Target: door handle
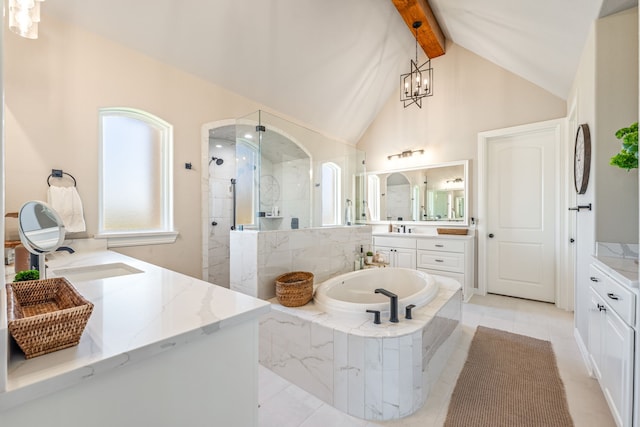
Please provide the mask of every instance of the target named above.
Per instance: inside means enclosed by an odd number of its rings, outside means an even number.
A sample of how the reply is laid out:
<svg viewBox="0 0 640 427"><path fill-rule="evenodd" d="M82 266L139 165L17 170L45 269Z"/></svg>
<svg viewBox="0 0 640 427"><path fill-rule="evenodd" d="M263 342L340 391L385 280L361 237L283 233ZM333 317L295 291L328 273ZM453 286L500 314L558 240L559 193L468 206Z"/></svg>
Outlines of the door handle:
<svg viewBox="0 0 640 427"><path fill-rule="evenodd" d="M494 234L492 233L491 233L487 236L490 238L494 238Z"/></svg>

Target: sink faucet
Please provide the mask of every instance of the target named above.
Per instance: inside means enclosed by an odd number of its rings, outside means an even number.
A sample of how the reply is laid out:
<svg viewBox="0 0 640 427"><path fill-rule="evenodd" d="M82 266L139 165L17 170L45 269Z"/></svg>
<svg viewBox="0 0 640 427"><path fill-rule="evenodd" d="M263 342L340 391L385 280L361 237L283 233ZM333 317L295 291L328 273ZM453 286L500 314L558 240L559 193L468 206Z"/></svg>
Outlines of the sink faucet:
<svg viewBox="0 0 640 427"><path fill-rule="evenodd" d="M397 295L387 290L382 288L378 288L373 292L382 294L390 298L390 317L389 321L395 323L399 323L398 316L398 299Z"/></svg>

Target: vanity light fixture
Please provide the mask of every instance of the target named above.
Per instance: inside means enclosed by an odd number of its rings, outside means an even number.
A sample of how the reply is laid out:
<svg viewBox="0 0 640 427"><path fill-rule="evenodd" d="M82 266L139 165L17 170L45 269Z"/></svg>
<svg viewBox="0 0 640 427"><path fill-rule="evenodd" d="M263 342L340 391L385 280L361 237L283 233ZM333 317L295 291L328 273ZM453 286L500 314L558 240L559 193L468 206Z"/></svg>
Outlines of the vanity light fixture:
<svg viewBox="0 0 640 427"><path fill-rule="evenodd" d="M45 0L9 0L9 29L13 32L23 37L31 39L38 39L38 24L40 21L40 3Z"/></svg>
<svg viewBox="0 0 640 427"><path fill-rule="evenodd" d="M424 149L420 149L418 150L407 150L400 153L394 154L387 156L388 160L390 160L394 158L395 157L401 158L410 157L417 153L420 154L424 154Z"/></svg>
<svg viewBox="0 0 640 427"><path fill-rule="evenodd" d="M400 99L403 103L405 108L415 103L420 109L422 105L422 98L433 95L433 71L429 57L422 65L418 66L418 40L417 33L422 24L422 21L414 21L413 26L415 33L415 61L411 58L410 65L410 72L401 75Z"/></svg>

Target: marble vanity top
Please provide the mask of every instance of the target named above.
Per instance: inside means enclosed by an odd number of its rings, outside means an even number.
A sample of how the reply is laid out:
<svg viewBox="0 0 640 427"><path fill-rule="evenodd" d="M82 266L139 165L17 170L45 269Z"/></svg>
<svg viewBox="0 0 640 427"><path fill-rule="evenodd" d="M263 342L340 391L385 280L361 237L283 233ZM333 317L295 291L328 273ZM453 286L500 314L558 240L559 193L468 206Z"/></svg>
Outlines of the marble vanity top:
<svg viewBox="0 0 640 427"><path fill-rule="evenodd" d="M474 231L469 231L467 235L440 234L435 233L417 232L407 233L397 232L390 232L373 232L371 236L378 237L390 237L413 238L428 238L451 239L474 239Z"/></svg>
<svg viewBox="0 0 640 427"><path fill-rule="evenodd" d="M68 279L84 297L94 303L94 309L78 346L26 360L17 346L10 348L5 392L0 392L0 411L38 397L80 382L95 375L99 375L126 364L141 361L154 355L191 342L224 328L257 318L270 310L270 303L123 255L107 250L69 254L65 252L56 253L47 260L48 272L63 269L110 264L130 266L130 274L104 278Z"/></svg>
<svg viewBox="0 0 640 427"><path fill-rule="evenodd" d="M639 275L639 265L637 259L611 257L605 256L594 256L594 259L599 267L611 276L626 286L632 288L638 288L639 284L638 273Z"/></svg>
<svg viewBox="0 0 640 427"><path fill-rule="evenodd" d="M624 285L631 288L638 288L639 284L639 274L638 245L634 244L627 244L598 242L596 245L596 252L593 257L596 264L604 271Z"/></svg>

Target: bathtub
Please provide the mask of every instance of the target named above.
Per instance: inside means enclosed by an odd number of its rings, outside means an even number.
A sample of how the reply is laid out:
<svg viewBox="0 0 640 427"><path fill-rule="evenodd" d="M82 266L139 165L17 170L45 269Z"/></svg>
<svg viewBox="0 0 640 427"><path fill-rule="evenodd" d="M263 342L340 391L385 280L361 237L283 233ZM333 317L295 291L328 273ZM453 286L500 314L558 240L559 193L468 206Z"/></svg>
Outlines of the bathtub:
<svg viewBox="0 0 640 427"><path fill-rule="evenodd" d="M389 297L373 292L378 288L383 288L398 295L398 315L404 315L405 307L410 304L420 307L426 305L437 295L439 287L438 282L428 273L416 270L403 268L371 268L343 274L330 279L320 284L315 291L314 302L318 309L330 314L366 317L372 317L366 310L378 310L382 313L389 312L390 308Z"/></svg>

